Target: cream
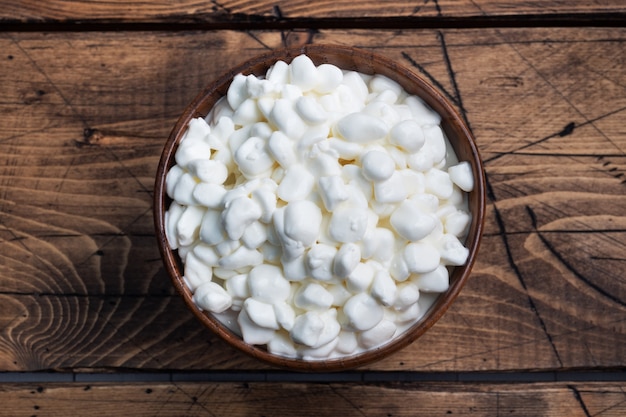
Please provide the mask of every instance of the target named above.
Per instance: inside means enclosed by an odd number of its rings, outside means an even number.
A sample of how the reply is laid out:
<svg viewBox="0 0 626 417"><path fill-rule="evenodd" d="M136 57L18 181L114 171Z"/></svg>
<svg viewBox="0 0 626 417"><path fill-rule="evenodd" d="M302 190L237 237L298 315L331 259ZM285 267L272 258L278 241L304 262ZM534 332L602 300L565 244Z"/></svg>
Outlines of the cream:
<svg viewBox="0 0 626 417"><path fill-rule="evenodd" d="M398 83L381 75L369 76L327 64L317 66L303 54L290 63L276 62L263 77L235 75L228 91L206 117L191 120L175 154L175 163L166 176L166 191L173 201L165 217L167 239L172 249L178 249L184 264L184 279L199 309L210 312L250 344L263 345L277 355L318 360L354 354L386 343L414 324L435 300L433 294L447 291L449 284L448 266L464 265L469 253L462 242L471 220L465 195L475 187L470 164L456 159L439 124L442 119L419 98L408 94Z"/></svg>

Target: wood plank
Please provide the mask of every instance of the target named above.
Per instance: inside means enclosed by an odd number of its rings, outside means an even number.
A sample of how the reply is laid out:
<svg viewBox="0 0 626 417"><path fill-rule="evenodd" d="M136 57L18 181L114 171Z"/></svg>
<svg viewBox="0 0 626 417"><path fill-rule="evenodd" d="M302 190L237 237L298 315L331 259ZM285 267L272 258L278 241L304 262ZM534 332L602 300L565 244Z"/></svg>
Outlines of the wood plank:
<svg viewBox="0 0 626 417"><path fill-rule="evenodd" d="M80 410L81 415L192 416L243 416L258 415L341 416L365 416L466 415L481 416L520 415L531 417L581 416L618 417L626 414L626 386L623 382L607 383L569 383L503 384L481 383L233 383L179 383L165 383L85 384L81 383L7 384L0 385L0 400L3 404L3 414L14 416L67 416Z"/></svg>
<svg viewBox="0 0 626 417"><path fill-rule="evenodd" d="M582 18L586 15L596 14L609 18L616 13L626 13L626 6L621 0L603 0L591 2L584 0L562 1L558 0L542 1L510 0L457 0L441 2L428 0L419 1L397 0L386 2L367 0L356 2L350 0L320 1L313 2L301 0L293 1L252 1L228 0L208 2L189 0L174 2L167 0L144 2L128 2L117 0L101 2L54 0L43 3L33 0L16 2L9 0L0 0L0 19L10 22L32 23L95 22L118 23L208 23L224 25L274 23L287 20L341 19L360 19L395 18L410 19L431 18L441 19L465 17L480 18L520 16Z"/></svg>
<svg viewBox="0 0 626 417"><path fill-rule="evenodd" d="M151 189L160 149L177 115L202 87L228 67L269 48L308 42L334 42L368 48L397 60L434 81L464 114L473 129L485 161L490 190L486 234L472 278L451 310L420 341L369 369L449 371L552 369L620 367L626 362L626 295L625 228L626 138L622 123L626 107L626 75L623 70L625 29L564 29L414 30L230 31L209 32L1 33L0 125L0 187L0 370L27 371L54 369L132 368L140 369L266 369L207 334L184 308L164 275L154 239L151 212Z"/></svg>

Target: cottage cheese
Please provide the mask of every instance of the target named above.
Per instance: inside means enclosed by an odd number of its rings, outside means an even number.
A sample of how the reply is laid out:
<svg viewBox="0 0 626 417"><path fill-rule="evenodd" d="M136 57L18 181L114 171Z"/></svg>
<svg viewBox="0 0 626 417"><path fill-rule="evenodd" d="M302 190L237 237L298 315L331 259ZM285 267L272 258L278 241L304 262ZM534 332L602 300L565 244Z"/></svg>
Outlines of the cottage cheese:
<svg viewBox="0 0 626 417"><path fill-rule="evenodd" d="M448 290L448 266L465 264L469 251L462 243L470 222L466 194L474 188L470 164L458 161L439 124L441 118L419 98L407 94L397 82L380 75L370 76L325 64L317 66L303 54L288 64L279 60L263 77L236 75L225 97L218 101L208 116L191 120L174 156L176 163L166 175L167 194L173 199L165 218L167 238L172 249L177 249L184 264L184 279L198 308L209 312L250 344L265 345L273 354L315 360L351 355L389 342L421 318L440 293Z"/></svg>

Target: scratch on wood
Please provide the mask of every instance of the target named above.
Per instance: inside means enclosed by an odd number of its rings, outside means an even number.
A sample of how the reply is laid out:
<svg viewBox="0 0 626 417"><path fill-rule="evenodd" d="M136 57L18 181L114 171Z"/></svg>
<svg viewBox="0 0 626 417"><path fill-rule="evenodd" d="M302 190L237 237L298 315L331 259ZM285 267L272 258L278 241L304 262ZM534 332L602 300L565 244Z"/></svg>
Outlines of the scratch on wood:
<svg viewBox="0 0 626 417"><path fill-rule="evenodd" d="M582 346L583 346L586 353L594 367L600 367L600 366L592 350L589 346L586 340L582 340Z"/></svg>
<svg viewBox="0 0 626 417"><path fill-rule="evenodd" d="M506 152L499 153L490 158L484 159L484 163L491 162L507 155L512 155L531 147L542 143L553 138L567 136L563 133L569 134L573 133L574 129L577 129L622 112L626 110L626 107L622 107L583 122L579 124L572 122L559 131L532 142L528 143ZM571 156L571 154L549 154L552 156ZM584 156L586 155L577 154L574 156ZM569 126L573 124L573 127ZM621 151L620 154L624 154ZM541 153L536 155L542 155Z"/></svg>
<svg viewBox="0 0 626 417"><path fill-rule="evenodd" d="M119 158L118 155L106 146L103 146L102 149L114 159L128 174L139 186L141 190L142 190L147 194L151 196L153 191L151 188L146 187L141 181L134 173L134 172L125 165L122 159Z"/></svg>
<svg viewBox="0 0 626 417"><path fill-rule="evenodd" d="M577 402L580 406L586 417L591 417L591 415L584 402L584 401L581 396L580 393L576 387L572 385L568 385L567 387L571 390Z"/></svg>
<svg viewBox="0 0 626 417"><path fill-rule="evenodd" d="M477 8L482 16L486 16L487 14L480 5L477 4L474 0L470 0L470 3Z"/></svg>
<svg viewBox="0 0 626 417"><path fill-rule="evenodd" d="M578 109L570 99L549 80L547 76L542 73L534 64L511 43L509 46L528 66L531 69L553 90L559 95L564 102L584 119L586 123L584 124L591 124L592 127L617 150L621 150L619 146L615 143L601 130L594 124L594 120L590 120L582 111ZM498 31L499 36L505 39L504 35Z"/></svg>
<svg viewBox="0 0 626 417"><path fill-rule="evenodd" d="M89 132L91 131L96 132L97 130L91 128L83 116L74 108L72 104L58 87L51 79L48 75L35 61L30 55L19 43L15 38L10 37L12 43L24 54L27 59L33 66L47 81L59 95L64 103L70 109L72 113L81 123L84 127L84 131ZM120 158L112 151L106 147L102 148L117 161L120 165L123 168L127 171L130 177L134 179L145 192L151 195L152 190L146 187L134 174L131 170L127 168ZM83 133L83 137L85 137L85 133ZM88 144L87 142L82 145Z"/></svg>
<svg viewBox="0 0 626 417"><path fill-rule="evenodd" d="M22 138L31 135L40 133L45 132L49 130L49 127L46 126L46 127L39 129L30 130L2 138L0 138L0 144L3 144L9 142L13 140Z"/></svg>
<svg viewBox="0 0 626 417"><path fill-rule="evenodd" d="M597 256L590 256L590 259L595 260L605 260L622 262L626 262L626 258L609 257Z"/></svg>
<svg viewBox="0 0 626 417"><path fill-rule="evenodd" d="M366 415L358 405L354 403L336 390L334 386L331 384L329 384L329 387L332 392L347 403L360 415L362 416L366 416Z"/></svg>
<svg viewBox="0 0 626 417"><path fill-rule="evenodd" d="M297 29L281 30L281 42L283 47L287 47L291 46L290 43L290 39L289 39L292 34L295 36L295 42L299 45L303 44L308 45L313 43L314 38L319 32L319 30L314 28L308 28L306 29ZM299 38L302 33L306 34L306 37L302 43Z"/></svg>
<svg viewBox="0 0 626 417"><path fill-rule="evenodd" d="M601 166L603 171L607 173L616 179L620 180L620 184L626 184L626 179L622 179L625 175L624 172L620 172L620 168L616 167L617 166L612 166L612 161L606 160L604 156L598 157L598 162L602 162Z"/></svg>
<svg viewBox="0 0 626 417"><path fill-rule="evenodd" d="M536 345L538 342L537 338L526 341L517 343L512 343L504 345L498 345L497 348L480 351L465 355L457 355L450 359L439 360L426 363L422 366L425 368L460 360L479 356L483 356L499 352L507 349L520 348L530 345ZM589 326L580 328L576 328L572 330L561 333L555 334L554 337L566 337L570 335L580 335L590 331L597 331L597 325L591 325ZM605 325L607 326L620 324L626 321L623 317L617 320L606 322Z"/></svg>
<svg viewBox="0 0 626 417"><path fill-rule="evenodd" d="M97 249L96 251L91 253L82 261L75 263L76 267L82 266L88 262L94 256L102 256L99 254L103 253L103 249L116 240L120 238L129 238L129 236L139 236L135 233L128 232L128 229L139 221L145 216L152 212L152 207L149 207L137 216L127 224L121 227L120 231L115 233L107 234L101 234L97 235L101 237L109 237L109 239L105 240ZM143 190L148 193L148 195L152 196L152 190ZM89 236L96 236L94 233Z"/></svg>
<svg viewBox="0 0 626 417"><path fill-rule="evenodd" d="M9 36L11 41L19 50L36 70L36 71L40 73L61 98L65 105L67 105L80 122L86 127L88 127L87 123L80 113L73 107L71 103L59 88L52 80L49 76L36 62L31 56L20 44L16 38Z"/></svg>
<svg viewBox="0 0 626 417"><path fill-rule="evenodd" d="M193 396L187 392L174 382L173 381L174 386L188 398L189 398L191 402L189 406L188 411L190 411L193 407L197 406L201 408L209 415L215 417L216 415L208 408L207 408L205 404L199 401L197 396ZM205 393L208 388L202 392L201 396ZM213 387L213 392L216 388L218 387Z"/></svg>
<svg viewBox="0 0 626 417"><path fill-rule="evenodd" d="M465 325L468 330L472 333L478 333L478 329L477 331L471 324L465 315L460 315L462 321ZM487 351L489 350L481 338L479 341L483 348ZM500 349L495 349L496 355L496 361L499 361L499 357L500 357L499 353Z"/></svg>
<svg viewBox="0 0 626 417"><path fill-rule="evenodd" d="M283 18L282 10L281 9L279 5L274 5L272 11L274 15L277 19L282 20Z"/></svg>
<svg viewBox="0 0 626 417"><path fill-rule="evenodd" d="M500 415L500 391L496 392L496 417L499 417Z"/></svg>
<svg viewBox="0 0 626 417"><path fill-rule="evenodd" d="M461 112L461 114L466 124L470 131L472 130L467 116L467 112L464 106L461 94L456 79L456 75L454 70L453 70L446 43L444 34L439 30L437 36L440 42L443 56L446 66L452 85L457 101L458 106Z"/></svg>
<svg viewBox="0 0 626 417"><path fill-rule="evenodd" d="M425 76L453 103L458 106L458 100L434 77L420 64L416 61L407 53L403 51L401 54L404 59L408 61L411 65L417 69Z"/></svg>
<svg viewBox="0 0 626 417"><path fill-rule="evenodd" d="M622 405L626 403L626 399L610 405L600 410L595 413L596 416L601 416L608 412L612 411L616 409L619 411L622 409ZM615 393L615 391L610 390L600 390L594 391L594 393L611 394ZM618 391L626 398L626 393L622 387L617 387ZM607 414L610 415L612 414Z"/></svg>
<svg viewBox="0 0 626 417"><path fill-rule="evenodd" d="M213 9L216 11L220 10L225 12L229 14L231 13L231 10L219 2L215 0L211 0L211 4L214 4Z"/></svg>
<svg viewBox="0 0 626 417"><path fill-rule="evenodd" d="M248 30L244 32L255 41L260 44L263 48L270 50L272 50L272 48L260 40L255 34Z"/></svg>
<svg viewBox="0 0 626 417"><path fill-rule="evenodd" d="M486 182L488 193L489 195L493 196L493 206L496 222L501 233L502 242L503 242L508 261L514 273L518 279L527 296L529 306L536 317L543 332L551 347L559 366L564 366L551 334L548 331L544 321L538 310L534 300L530 295L523 276L516 263L509 244L505 224L497 207L496 200L489 180L487 177Z"/></svg>
<svg viewBox="0 0 626 417"><path fill-rule="evenodd" d="M441 17L442 15L442 10L438 2L438 0L433 0L435 7L435 8L437 12L437 16Z"/></svg>
<svg viewBox="0 0 626 417"><path fill-rule="evenodd" d="M537 225L536 216L534 212L530 207L531 206L525 206L527 213L528 213L531 220L531 225L534 230L538 229L537 228Z"/></svg>
<svg viewBox="0 0 626 417"><path fill-rule="evenodd" d="M537 231L537 235L541 241L557 260L578 279L592 289L601 295L623 307L626 307L626 301L622 300L614 295L608 292L601 287L590 280L575 269L554 247L543 234Z"/></svg>
<svg viewBox="0 0 626 417"><path fill-rule="evenodd" d="M61 178L60 184L59 184L57 192L55 196L54 203L56 205L58 205L61 198L61 194L64 185L70 172L74 166L75 164L75 159L76 158L72 157L69 162L66 169Z"/></svg>

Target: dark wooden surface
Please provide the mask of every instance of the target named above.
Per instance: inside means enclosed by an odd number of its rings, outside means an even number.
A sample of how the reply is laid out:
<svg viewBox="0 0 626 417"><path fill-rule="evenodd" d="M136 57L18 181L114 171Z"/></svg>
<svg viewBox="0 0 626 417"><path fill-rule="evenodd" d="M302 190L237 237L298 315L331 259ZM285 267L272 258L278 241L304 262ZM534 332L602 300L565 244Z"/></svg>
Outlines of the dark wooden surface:
<svg viewBox="0 0 626 417"><path fill-rule="evenodd" d="M595 15L616 20L619 16L606 16L626 13L626 5L620 0L544 0L396 0L386 1L364 0L357 2L350 0L319 1L293 0L231 0L211 1L185 0L178 1L164 0L140 2L130 2L123 0L114 0L98 2L62 0L52 0L44 3L34 0L23 0L19 2L0 0L0 16L8 23L94 22L141 23L151 22L172 23L219 23L229 25L256 23L275 23L280 20L307 20L312 25L326 25L334 19L370 19L379 20L378 24L385 24L379 19L454 18L509 18L540 17L562 20ZM316 19L327 19L318 23Z"/></svg>
<svg viewBox="0 0 626 417"><path fill-rule="evenodd" d="M584 417L591 416L622 417L625 409L623 384L610 383L534 384L459 384L453 383L421 384L394 383L374 384L347 384L343 383L317 384L282 383L213 383L209 384L189 383L81 384L34 384L8 385L0 393L4 412L12 416L66 416L82 409L84 415L183 416L278 416L291 415L316 417L320 415L337 416L448 416L468 415L489 417L521 414L525 416Z"/></svg>
<svg viewBox="0 0 626 417"><path fill-rule="evenodd" d="M415 2L140 2L0 2L0 372L0 400L9 405L0 415L66 415L77 397L93 405L83 415L130 410L136 415L253 415L266 409L266 415L411 415L419 404L426 415L514 413L524 415L626 415L626 265L626 27L617 23L626 13L623 1L590 2L463 1ZM345 44L365 48L398 60L432 81L455 104L475 134L485 165L489 188L486 232L474 273L450 311L421 339L392 357L359 371L365 382L330 383L333 379L275 384L232 382L149 382L154 375L200 372L207 378L222 372L244 382L275 371L234 351L202 329L175 294L163 270L154 238L151 207L152 184L161 148L178 115L199 90L228 67L265 50L308 42ZM439 375L497 375L508 382L414 382L430 372ZM583 373L582 381L524 382L539 372ZM112 381L90 385L75 382L45 382L94 372L107 372ZM244 28L253 15L262 17L263 27ZM25 372L40 383L18 383ZM594 382L600 375L611 375L615 382ZM120 383L130 372L138 383ZM320 407L329 396L334 407ZM368 374L381 380L368 383Z"/></svg>

